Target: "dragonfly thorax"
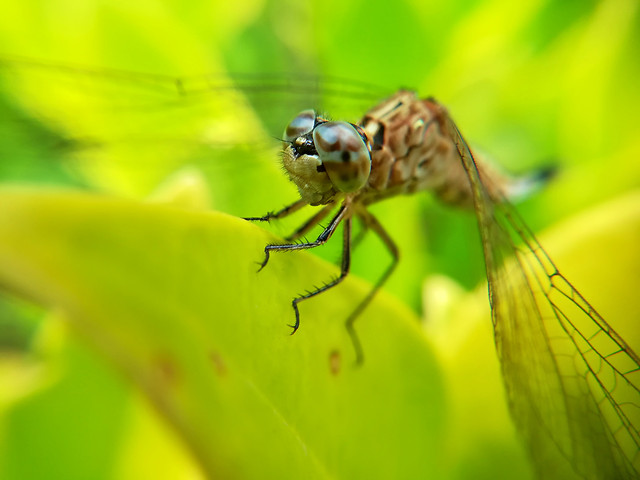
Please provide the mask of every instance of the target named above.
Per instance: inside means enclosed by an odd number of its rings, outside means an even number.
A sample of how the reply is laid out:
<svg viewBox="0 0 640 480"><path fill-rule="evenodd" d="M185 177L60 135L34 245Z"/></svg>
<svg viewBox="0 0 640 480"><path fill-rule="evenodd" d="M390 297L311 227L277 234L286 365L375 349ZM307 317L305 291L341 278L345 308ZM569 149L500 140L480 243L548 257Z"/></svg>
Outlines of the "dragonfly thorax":
<svg viewBox="0 0 640 480"><path fill-rule="evenodd" d="M302 199L310 205L318 205L331 203L340 195L356 192L366 185L371 168L371 154L366 137L361 128L346 122L330 122L316 116L313 111L307 110L298 114L285 130L285 140L283 152L283 164L291 179L297 186Z"/></svg>

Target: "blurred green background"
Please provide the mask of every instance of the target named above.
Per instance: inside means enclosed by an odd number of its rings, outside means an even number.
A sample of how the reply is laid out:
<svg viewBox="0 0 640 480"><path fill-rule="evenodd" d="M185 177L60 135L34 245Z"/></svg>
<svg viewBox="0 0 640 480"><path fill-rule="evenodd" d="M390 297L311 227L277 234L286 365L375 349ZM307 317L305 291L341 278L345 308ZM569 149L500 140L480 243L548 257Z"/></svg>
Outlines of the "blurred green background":
<svg viewBox="0 0 640 480"><path fill-rule="evenodd" d="M536 232L637 189L640 182L640 125L636 113L640 104L640 20L638 1L426 1L334 1L141 2L48 0L6 4L0 23L1 96L0 101L0 181L72 186L135 199L160 198L195 167L207 186L201 196L210 208L241 216L256 216L294 201L297 193L280 172L277 139L286 123L301 109L312 107L354 122L376 100L402 86L433 96L446 105L467 139L510 172L523 173L548 165L558 165L559 175L549 186L517 207ZM57 345L55 328L42 321L45 312L7 294L0 306L0 345L8 358L28 358L29 369L21 370L21 391L3 392L2 403L25 402L13 415L22 416L23 426L4 438L2 457L41 458L51 447L52 431L66 445L53 452L62 470L82 453L88 468L69 469L69 478L116 478L133 474L151 449L163 449L173 468L156 471L157 478L187 478L198 470L146 405L82 344ZM444 209L426 195L377 204L373 209L400 245L403 261L386 289L421 315L424 278L442 273L469 290L482 285L484 267L473 213ZM384 267L369 260L388 257L375 238L366 238L354 257L355 273L373 282ZM451 478L480 478L485 467L487 478L514 474L492 471L491 458L480 452L459 459ZM88 425L96 444L73 445L75 427L63 411L89 402L95 407ZM519 449L497 444L493 455L514 458L513 469L526 469ZM33 452L11 451L23 444L14 436L38 430L43 435L29 439ZM598 293L594 279L569 277L583 291ZM323 249L318 255L335 262L340 246ZM295 218L272 228L284 236L295 224ZM33 389L47 388L47 400L31 398ZM487 402L501 403L501 391L492 393ZM290 79L290 85L268 88L282 79ZM638 277L617 281L637 286ZM42 405L60 405L55 414ZM132 421L144 423L144 427L131 428ZM160 445L147 443L157 435ZM175 78L185 79L177 88Z"/></svg>

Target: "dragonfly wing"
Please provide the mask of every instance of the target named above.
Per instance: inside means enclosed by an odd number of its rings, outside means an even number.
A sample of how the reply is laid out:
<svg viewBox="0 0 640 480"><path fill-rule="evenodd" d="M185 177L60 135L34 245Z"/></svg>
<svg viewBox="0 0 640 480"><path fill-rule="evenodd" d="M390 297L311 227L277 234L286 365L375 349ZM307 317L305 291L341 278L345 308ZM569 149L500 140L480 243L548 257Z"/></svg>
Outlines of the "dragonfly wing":
<svg viewBox="0 0 640 480"><path fill-rule="evenodd" d="M38 158L45 158L76 181L108 192L138 197L147 195L177 172L194 168L203 174L214 196L212 206L241 215L261 208L255 199L260 198L253 187L264 188L266 195L275 190L287 191L288 182L281 174L277 161L283 127L299 111L310 108L332 108L337 104L350 104L359 115L363 104L370 104L372 95L368 85L340 79L310 75L260 74L219 74L176 77L0 56L0 110L4 96L18 109L0 116L0 135L24 138L28 144L43 144ZM45 127L51 138L42 139L31 134L31 125ZM20 159L24 151L8 152L7 156Z"/></svg>
<svg viewBox="0 0 640 480"><path fill-rule="evenodd" d="M530 452L540 478L630 479L640 477L640 361L637 355L561 274L507 199L493 202L481 181L473 155L453 121L448 117L447 129L457 148L470 181L484 251L495 340L512 417Z"/></svg>
<svg viewBox="0 0 640 480"><path fill-rule="evenodd" d="M338 107L347 104L352 116L359 113L365 105L388 93L385 89L367 83L327 76L296 74L274 74L226 73L180 76L144 73L108 68L97 68L18 57L0 56L0 75L10 82L11 90L42 115L53 112L54 119L61 123L65 110L72 109L70 117L79 116L75 109L80 109L106 116L105 121L121 120L107 123L109 129L119 129L125 134L142 118L154 116L153 126L162 125L157 119L163 120L175 137L183 133L192 134L193 126L183 118L200 117L200 122L233 121L243 126L240 139L218 138L222 144L242 141L251 143L247 133L255 127L250 118L240 115L247 103L260 113L264 123L269 124L268 135L281 136L283 126L299 111L310 108L329 109L343 113ZM83 126L90 114L85 112L79 123Z"/></svg>

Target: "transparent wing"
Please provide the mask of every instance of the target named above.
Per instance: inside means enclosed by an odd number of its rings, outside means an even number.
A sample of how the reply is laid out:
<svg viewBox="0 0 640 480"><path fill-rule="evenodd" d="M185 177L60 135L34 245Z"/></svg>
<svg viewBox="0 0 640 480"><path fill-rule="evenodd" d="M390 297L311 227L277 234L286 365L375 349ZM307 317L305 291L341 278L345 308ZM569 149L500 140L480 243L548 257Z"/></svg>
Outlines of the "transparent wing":
<svg viewBox="0 0 640 480"><path fill-rule="evenodd" d="M448 119L447 130L455 142L472 187L485 258L496 345L512 416L527 445L540 478L640 479L640 358L562 275L508 201L493 202L481 182L473 155L453 121Z"/></svg>
<svg viewBox="0 0 640 480"><path fill-rule="evenodd" d="M11 89L24 98L45 115L48 110L43 99L48 99L51 105L62 104L57 109L59 115L64 108L77 108L82 104L87 109L97 109L124 116L161 114L170 122L172 130L181 132L180 111L189 111L188 116L194 116L194 111L199 111L206 119L227 118L239 107L248 101L262 114L264 120L276 129L269 134L280 135L284 125L301 109L316 108L321 110L330 109L334 115L342 115L345 110L353 110L353 115L359 115L363 105L368 107L372 100L377 100L390 91L368 83L327 76L297 74L254 74L226 73L177 77L168 75L141 73L105 68L93 68L60 63L53 63L26 58L0 56L0 75L12 81Z"/></svg>
<svg viewBox="0 0 640 480"><path fill-rule="evenodd" d="M45 126L55 133L44 139L40 136L30 142L48 142L51 149L39 152L35 157L57 158L72 175L91 187L120 195L144 197L176 172L193 167L203 173L215 198L212 203L219 209L239 215L252 214L263 209L258 200L282 191L284 196L291 188L279 169L277 151L281 148L278 140L284 127L299 111L310 108L331 109L338 114L347 114L346 109L353 110L345 118L356 117L382 93L371 85L334 78L307 75L274 75L224 74L177 77L44 62L29 59L0 57L0 79L8 103L17 105L20 112L27 112L28 117L0 112L0 135L17 137L16 130L25 130L30 121ZM1 149L10 139L3 138L0 144L0 154L24 161L23 157ZM282 198L284 204L291 198Z"/></svg>

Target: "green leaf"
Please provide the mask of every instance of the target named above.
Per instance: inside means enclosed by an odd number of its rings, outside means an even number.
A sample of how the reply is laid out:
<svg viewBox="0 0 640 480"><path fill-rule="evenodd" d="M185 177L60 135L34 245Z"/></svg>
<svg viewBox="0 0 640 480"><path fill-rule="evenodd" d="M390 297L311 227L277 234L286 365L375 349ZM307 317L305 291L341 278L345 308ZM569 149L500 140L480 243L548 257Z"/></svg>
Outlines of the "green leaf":
<svg viewBox="0 0 640 480"><path fill-rule="evenodd" d="M130 398L121 378L113 374L104 361L82 344L67 341L66 326L58 318L49 318L40 330L31 355L0 355L0 417L3 421L3 436L7 440L3 443L0 472L3 479L27 479L62 478L67 480L108 479L122 450L121 441L130 417L128 406Z"/></svg>
<svg viewBox="0 0 640 480"><path fill-rule="evenodd" d="M186 444L207 475L218 478L412 478L430 475L439 478L445 407L439 370L414 317L382 293L356 324L365 352L365 365L356 368L353 349L342 321L369 288L355 279L348 279L343 285L301 305L301 329L293 336L289 336L293 313L289 302L296 294L335 275L336 269L309 254L275 255L260 274L255 263L262 259L264 245L274 240L260 228L231 216L126 201L80 193L6 188L0 191L0 283L62 314L75 331L139 387Z"/></svg>

